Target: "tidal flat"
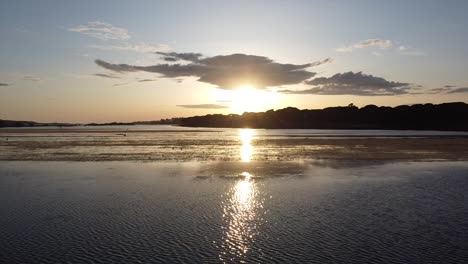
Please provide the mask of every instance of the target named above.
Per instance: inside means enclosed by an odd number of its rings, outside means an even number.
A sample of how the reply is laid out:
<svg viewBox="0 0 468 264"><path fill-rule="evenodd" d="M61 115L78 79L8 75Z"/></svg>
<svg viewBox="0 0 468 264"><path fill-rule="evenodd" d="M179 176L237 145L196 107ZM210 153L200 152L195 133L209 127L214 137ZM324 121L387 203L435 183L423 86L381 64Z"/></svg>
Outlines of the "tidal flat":
<svg viewBox="0 0 468 264"><path fill-rule="evenodd" d="M411 131L383 130L306 130L294 129L290 130L278 129L271 130L259 129L198 129L170 126L126 126L121 127L104 127L0 129L0 160L73 161L240 161L253 160L262 161L281 160L285 161L300 160L399 160L403 161L434 160L468 160L468 132Z"/></svg>
<svg viewBox="0 0 468 264"><path fill-rule="evenodd" d="M468 186L468 146L466 134L461 132L387 131L349 131L218 129L194 129L162 127L157 131L141 127L136 129L126 128L0 130L0 263L303 263L462 263L468 261L468 208L466 197Z"/></svg>

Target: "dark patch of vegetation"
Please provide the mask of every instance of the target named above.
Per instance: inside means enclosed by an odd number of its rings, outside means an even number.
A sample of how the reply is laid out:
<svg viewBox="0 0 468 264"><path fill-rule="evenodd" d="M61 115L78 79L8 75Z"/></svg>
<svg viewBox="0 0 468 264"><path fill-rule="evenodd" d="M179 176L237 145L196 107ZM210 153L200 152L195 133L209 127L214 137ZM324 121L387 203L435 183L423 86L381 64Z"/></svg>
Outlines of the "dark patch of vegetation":
<svg viewBox="0 0 468 264"><path fill-rule="evenodd" d="M433 130L468 131L468 104L461 102L445 103L436 105L430 104L400 105L402 106L392 107L369 105L359 108L351 104L345 107L333 107L317 110L300 110L296 108L290 107L279 110L270 110L266 112L222 115L220 114L190 117L181 119L179 123L183 126L196 127L228 127L239 128L243 127L256 128L301 129L387 129L410 130Z"/></svg>
<svg viewBox="0 0 468 264"><path fill-rule="evenodd" d="M434 130L457 131L468 131L468 104L461 102L454 103L428 104L403 105L392 107L369 105L359 108L353 104L343 107L331 107L323 109L303 110L291 107L278 110L270 110L265 112L223 115L219 114L214 114L184 118L173 118L154 121L95 123L86 124L86 126L146 125L171 124L192 127L257 128L296 129L385 129L408 130ZM49 126L77 126L82 124L56 123L40 123L29 121L0 120L0 127L26 127Z"/></svg>
<svg viewBox="0 0 468 264"><path fill-rule="evenodd" d="M32 121L25 121L5 120L1 120L0 118L0 127L30 127L49 126L54 126L58 127L65 126L75 126L78 124L60 123L40 123Z"/></svg>

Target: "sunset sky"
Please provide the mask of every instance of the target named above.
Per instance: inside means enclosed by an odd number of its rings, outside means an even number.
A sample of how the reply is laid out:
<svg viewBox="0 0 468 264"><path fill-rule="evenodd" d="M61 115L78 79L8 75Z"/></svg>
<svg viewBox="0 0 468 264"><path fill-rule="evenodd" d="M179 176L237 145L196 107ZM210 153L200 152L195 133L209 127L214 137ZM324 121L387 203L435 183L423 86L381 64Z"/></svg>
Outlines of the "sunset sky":
<svg viewBox="0 0 468 264"><path fill-rule="evenodd" d="M219 113L241 113L245 111L262 111L290 106L309 109L354 104L360 107L369 104L394 106L404 104L468 101L468 1L172 1L15 1L0 1L0 119L73 122L135 121Z"/></svg>

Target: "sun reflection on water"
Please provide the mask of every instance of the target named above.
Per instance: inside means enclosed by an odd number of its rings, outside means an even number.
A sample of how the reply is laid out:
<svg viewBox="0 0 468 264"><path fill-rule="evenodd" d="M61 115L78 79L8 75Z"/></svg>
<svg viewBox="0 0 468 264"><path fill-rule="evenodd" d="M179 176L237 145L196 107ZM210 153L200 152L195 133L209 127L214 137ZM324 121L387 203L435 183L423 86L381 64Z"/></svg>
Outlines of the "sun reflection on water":
<svg viewBox="0 0 468 264"><path fill-rule="evenodd" d="M243 172L238 176L240 177L231 188L225 201L223 201L224 237L220 249L220 260L225 263L238 262L242 263L245 259L248 253L252 248L252 244L258 232L259 225L262 223L264 215L263 204L264 202L260 195L258 183L255 180L255 176L248 172ZM252 141L256 131L249 129L241 129L239 132L239 138L242 144L240 148L240 157L242 162L248 162L252 161L253 151Z"/></svg>
<svg viewBox="0 0 468 264"><path fill-rule="evenodd" d="M241 159L244 162L250 162L252 158L253 154L253 147L251 143L252 141L253 136L255 135L255 131L251 129L241 129L239 133L239 136L242 143L242 145L240 149L240 153Z"/></svg>
<svg viewBox="0 0 468 264"><path fill-rule="evenodd" d="M233 186L229 193L228 198L225 202L223 208L223 216L225 220L224 235L224 239L220 253L220 260L224 262L242 262L251 248L254 240L259 231L258 230L259 226L263 221L264 214L263 205L264 202L260 195L258 185L255 181L253 175L247 172L240 173L241 178Z"/></svg>

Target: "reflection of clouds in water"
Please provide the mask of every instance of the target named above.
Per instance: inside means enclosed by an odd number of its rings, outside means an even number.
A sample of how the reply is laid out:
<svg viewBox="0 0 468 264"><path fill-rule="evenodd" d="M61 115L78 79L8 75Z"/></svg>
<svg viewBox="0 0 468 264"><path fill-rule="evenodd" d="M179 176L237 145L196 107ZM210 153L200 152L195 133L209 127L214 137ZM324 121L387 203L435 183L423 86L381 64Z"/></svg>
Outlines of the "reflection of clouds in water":
<svg viewBox="0 0 468 264"><path fill-rule="evenodd" d="M259 197L259 190L257 185L252 178L254 176L249 173L244 172L241 174L244 178L236 182L228 194L228 199L223 202L223 217L225 221L224 232L224 238L220 250L220 260L227 262L234 261L244 257L250 249L253 242L258 231L258 226L263 220L263 199Z"/></svg>
<svg viewBox="0 0 468 264"><path fill-rule="evenodd" d="M240 150L241 160L244 162L250 162L252 158L253 152L253 147L251 143L252 139L255 134L254 130L250 129L241 129L239 133L240 141L241 139L242 145Z"/></svg>

